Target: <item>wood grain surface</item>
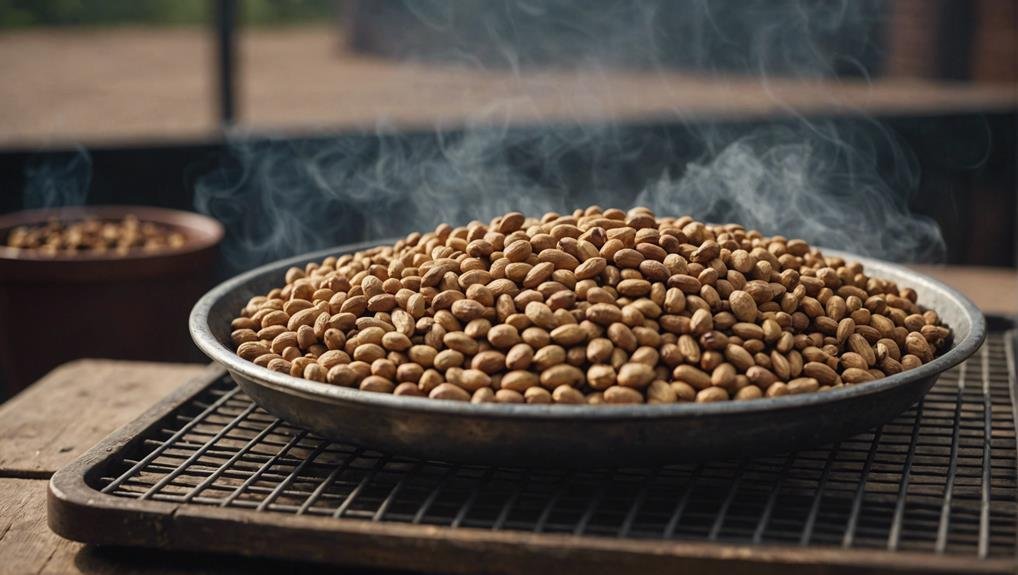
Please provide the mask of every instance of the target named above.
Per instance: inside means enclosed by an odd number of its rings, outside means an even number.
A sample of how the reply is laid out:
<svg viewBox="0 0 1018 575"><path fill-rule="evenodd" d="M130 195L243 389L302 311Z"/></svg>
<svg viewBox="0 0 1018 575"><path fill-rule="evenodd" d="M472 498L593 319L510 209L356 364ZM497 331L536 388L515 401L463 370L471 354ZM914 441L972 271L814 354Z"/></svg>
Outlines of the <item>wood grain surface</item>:
<svg viewBox="0 0 1018 575"><path fill-rule="evenodd" d="M65 565L70 565L75 543L62 539L46 527L45 481L7 478L0 478L0 560L2 564L0 571L7 573L43 573L52 562Z"/></svg>
<svg viewBox="0 0 1018 575"><path fill-rule="evenodd" d="M134 419L166 395L196 377L217 370L205 365L167 364L105 360L80 360L59 367L24 392L0 406L0 574L34 573L39 574L80 573L111 575L143 574L268 574L316 572L321 567L309 564L193 553L170 553L139 549L93 547L64 539L51 532L46 523L46 494L48 479L58 468L73 460L112 431Z"/></svg>
<svg viewBox="0 0 1018 575"><path fill-rule="evenodd" d="M112 548L89 546L61 538L48 529L46 519L46 480L30 479L0 478L0 573L128 575L132 574L159 575L194 574L254 574L311 573L320 571L321 566L311 564L197 553L173 553L142 549Z"/></svg>
<svg viewBox="0 0 1018 575"><path fill-rule="evenodd" d="M188 364L167 364L105 360L80 360L63 365L0 407L0 471L7 477L46 478L117 428L135 418L159 399L180 385L205 372L207 366Z"/></svg>
<svg viewBox="0 0 1018 575"><path fill-rule="evenodd" d="M162 396L209 368L201 365L165 364L103 360L80 360L60 366L31 387L0 406L0 573L137 573L142 566L137 561L133 565L103 560L103 553L60 537L50 531L46 523L46 489L48 477L60 467L73 460L107 434L136 417ZM145 563L156 568L151 573L173 573L155 564Z"/></svg>

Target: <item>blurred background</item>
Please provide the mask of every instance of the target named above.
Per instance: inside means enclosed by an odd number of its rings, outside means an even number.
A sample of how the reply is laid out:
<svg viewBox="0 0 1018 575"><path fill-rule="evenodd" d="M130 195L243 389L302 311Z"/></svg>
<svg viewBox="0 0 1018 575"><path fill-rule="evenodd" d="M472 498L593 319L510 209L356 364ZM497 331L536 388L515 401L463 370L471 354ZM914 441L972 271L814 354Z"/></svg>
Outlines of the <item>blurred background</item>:
<svg viewBox="0 0 1018 575"><path fill-rule="evenodd" d="M313 0L0 0L0 214L66 206L141 205L201 213L222 224L225 234L199 283L204 286L264 262L313 249L493 216L509 210L568 210L594 203L625 208L640 202L664 213L687 213L714 221L730 221L894 261L1015 268L1018 255L1016 184L1018 85L1018 0L546 0L510 0L481 2ZM0 265L0 285L27 290L69 282ZM0 323L12 324L17 296L0 293ZM18 335L0 337L8 365L22 352L10 352ZM171 325L149 326L186 337L186 317ZM179 352L158 359L197 359L185 343ZM182 309L194 300L181 294Z"/></svg>

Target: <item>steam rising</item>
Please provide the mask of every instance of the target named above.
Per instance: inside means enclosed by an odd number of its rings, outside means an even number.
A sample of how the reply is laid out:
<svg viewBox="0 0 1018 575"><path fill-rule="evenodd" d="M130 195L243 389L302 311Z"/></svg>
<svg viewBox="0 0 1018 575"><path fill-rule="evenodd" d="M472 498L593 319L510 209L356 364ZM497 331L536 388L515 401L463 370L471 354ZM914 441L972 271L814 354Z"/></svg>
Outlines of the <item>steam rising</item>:
<svg viewBox="0 0 1018 575"><path fill-rule="evenodd" d="M902 152L891 134L874 125L838 128L833 122L808 125L778 126L761 129L733 141L707 162L689 164L681 178L673 180L666 175L643 190L636 202L663 214L690 214L709 222L736 222L765 233L804 238L816 245L836 248L887 259L919 261L934 261L944 256L945 246L935 221L911 214L908 207L909 193L917 187L917 171L914 160L906 155L894 158L894 179L888 182L877 175L878 144L892 152Z"/></svg>
<svg viewBox="0 0 1018 575"><path fill-rule="evenodd" d="M866 118L820 121L801 118L755 126L692 123L670 130L628 129L605 116L602 122L517 128L511 113L528 102L496 100L468 113L469 120L461 130L406 135L394 134L383 117L374 136L297 141L237 141L228 162L197 183L196 209L224 221L229 232L223 249L234 270L339 242L394 236L448 222L460 224L514 210L538 215L549 210L563 212L594 203L614 207L647 204L660 215L690 214L709 221L733 223L887 259L932 261L943 256L944 244L935 222L909 213L907 205L919 178L914 160L888 130ZM614 66L667 67L684 66L701 72L755 74L766 85L768 76L827 77L840 73L869 74L875 36L880 34L881 1L741 1L521 1L498 3L407 2L413 17L447 41L445 50L428 52L409 34L405 54L514 73L517 84L527 90L527 68L567 59L597 74ZM562 92L561 99L596 109L604 86L595 83L584 94Z"/></svg>
<svg viewBox="0 0 1018 575"><path fill-rule="evenodd" d="M28 162L25 171L26 184L23 194L25 209L31 209L84 205L91 180L92 163L90 154L83 148L79 148L70 154L50 155Z"/></svg>

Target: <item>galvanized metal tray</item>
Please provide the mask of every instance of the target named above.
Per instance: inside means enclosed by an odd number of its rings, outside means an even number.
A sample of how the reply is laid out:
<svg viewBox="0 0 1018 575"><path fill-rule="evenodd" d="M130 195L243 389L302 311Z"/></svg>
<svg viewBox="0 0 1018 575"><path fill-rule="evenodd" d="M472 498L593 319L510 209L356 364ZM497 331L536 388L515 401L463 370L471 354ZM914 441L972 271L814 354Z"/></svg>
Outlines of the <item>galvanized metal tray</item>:
<svg viewBox="0 0 1018 575"><path fill-rule="evenodd" d="M271 371L240 358L227 346L231 320L253 295L262 295L281 284L286 268L366 248L373 243L329 249L273 263L226 281L205 295L191 312L190 329L196 345L214 361L223 364L244 391L269 412L330 439L412 456L497 464L585 467L590 465L655 464L787 451L837 440L890 420L916 402L934 383L939 375L974 353L987 335L983 314L963 295L935 280L894 264L829 250L824 252L863 262L869 273L918 290L921 303L937 311L954 332L952 348L924 366L869 383L818 393L751 401L687 404L604 406L474 404L372 393L315 382Z"/></svg>
<svg viewBox="0 0 1018 575"><path fill-rule="evenodd" d="M349 443L328 441L263 411L223 372L190 383L56 474L50 483L49 524L61 536L93 544L143 547L173 551L206 551L339 564L457 573L478 572L520 574L560 571L591 573L763 573L1014 572L1018 567L1018 456L1015 439L1015 340L999 330L1010 325L991 321L991 335L975 356L944 374L924 399L890 422L821 448L776 455L642 468L616 467L582 470L466 465L367 450Z"/></svg>

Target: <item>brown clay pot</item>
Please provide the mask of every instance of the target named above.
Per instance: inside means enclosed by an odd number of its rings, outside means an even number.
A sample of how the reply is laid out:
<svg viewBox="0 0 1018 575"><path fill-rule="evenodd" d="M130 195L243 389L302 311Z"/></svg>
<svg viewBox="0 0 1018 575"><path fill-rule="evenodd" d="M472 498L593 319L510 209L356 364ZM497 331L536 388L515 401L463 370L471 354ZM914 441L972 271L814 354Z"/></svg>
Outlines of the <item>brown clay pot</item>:
<svg viewBox="0 0 1018 575"><path fill-rule="evenodd" d="M186 326L191 306L211 286L223 229L217 221L195 213L141 206L85 206L24 211L0 216L0 239L16 226L42 223L53 218L72 221L90 217L113 219L132 214L140 219L171 227L183 233L187 241L182 248L115 256L102 254L49 257L0 246L0 400L25 387L57 365L79 358L92 357L163 361L198 360Z"/></svg>

